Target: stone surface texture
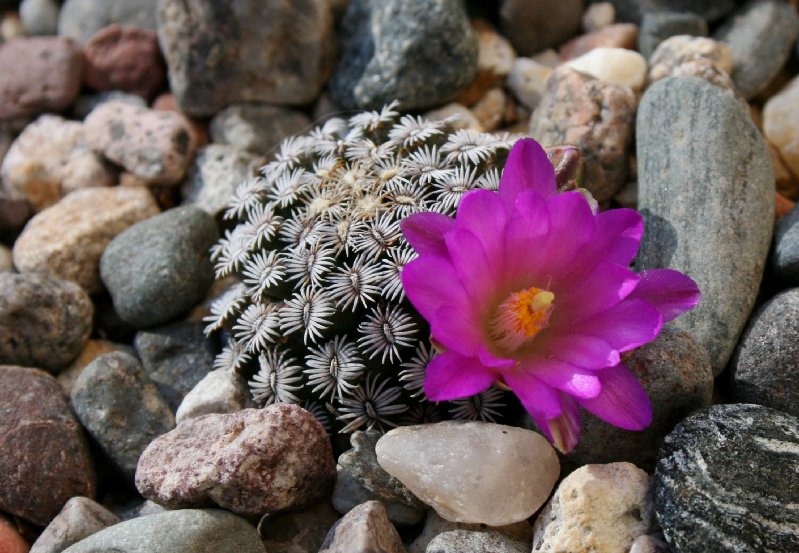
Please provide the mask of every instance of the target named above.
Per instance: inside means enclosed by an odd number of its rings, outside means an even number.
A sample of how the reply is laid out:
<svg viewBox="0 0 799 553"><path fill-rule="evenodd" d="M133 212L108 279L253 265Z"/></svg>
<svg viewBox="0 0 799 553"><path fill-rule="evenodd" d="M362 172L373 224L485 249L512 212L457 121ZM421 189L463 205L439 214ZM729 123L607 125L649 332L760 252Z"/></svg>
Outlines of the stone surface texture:
<svg viewBox="0 0 799 553"><path fill-rule="evenodd" d="M647 63L645 58L640 54L631 50L620 48L610 48L600 47L592 50L566 63L568 66L601 80L617 85L630 87L634 91L639 91L643 88L647 75Z"/></svg>
<svg viewBox="0 0 799 553"><path fill-rule="evenodd" d="M198 207L211 215L217 215L226 209L238 186L248 179L254 177L259 169L264 163L264 159L255 155L232 146L221 144L209 144L199 150L182 189L183 203L194 205Z"/></svg>
<svg viewBox="0 0 799 553"><path fill-rule="evenodd" d="M237 103L226 107L218 112L210 121L210 135L213 143L226 144L238 150L245 150L261 156L271 155L283 139L293 135L302 134L312 126L311 119L300 111L273 105L254 103Z"/></svg>
<svg viewBox="0 0 799 553"><path fill-rule="evenodd" d="M351 510L331 528L323 543L319 553L407 553L399 535L388 519L381 503L377 501L369 501Z"/></svg>
<svg viewBox="0 0 799 553"><path fill-rule="evenodd" d="M799 111L795 108L799 100L799 78L794 78L781 90L765 103L763 111L763 131L768 141L778 149L781 157L785 164L794 175L799 174Z"/></svg>
<svg viewBox="0 0 799 553"><path fill-rule="evenodd" d="M694 13L711 22L720 19L735 9L736 0L610 0L616 9L618 20L639 22L647 12L671 11Z"/></svg>
<svg viewBox="0 0 799 553"><path fill-rule="evenodd" d="M58 26L58 34L73 38L82 44L88 42L97 32L113 23L152 30L156 30L156 7L159 0L66 0L61 9Z"/></svg>
<svg viewBox="0 0 799 553"><path fill-rule="evenodd" d="M331 499L331 503L334 509L340 513L345 514L359 505L368 501L379 501L383 506L390 521L398 527L415 525L422 521L426 512L424 508L412 507L398 501L392 501L381 497L367 489L340 466L337 466L337 476Z"/></svg>
<svg viewBox="0 0 799 553"><path fill-rule="evenodd" d="M708 25L706 20L698 15L687 12L649 12L644 14L639 32L638 43L638 50L644 58L649 59L660 43L673 36L686 35L703 37L708 35Z"/></svg>
<svg viewBox="0 0 799 553"><path fill-rule="evenodd" d="M117 351L124 351L133 355L135 354L133 348L126 344L115 343L107 340L89 339L80 353L67 368L59 372L56 378L67 396L69 397L73 383L86 367L95 359L101 355Z"/></svg>
<svg viewBox="0 0 799 553"><path fill-rule="evenodd" d="M526 551L529 553L533 536L533 530L531 524L526 520L504 526L488 526L484 524L467 524L451 522L440 517L435 511L429 510L426 517L421 533L408 545L408 553L425 553L430 542L438 535L455 530L464 530L478 532L488 532L504 534L514 542L522 542L528 545Z"/></svg>
<svg viewBox="0 0 799 553"><path fill-rule="evenodd" d="M783 280L793 286L799 285L799 210L794 208L778 222L775 230L774 245L772 264L776 275Z"/></svg>
<svg viewBox="0 0 799 553"><path fill-rule="evenodd" d="M463 552L476 553L530 553L530 543L526 541L517 541L501 533L492 531L478 531L458 529L441 533L431 540L425 553L459 553Z"/></svg>
<svg viewBox="0 0 799 553"><path fill-rule="evenodd" d="M328 503L323 502L298 512L292 512L265 517L259 525L259 530L268 553L317 553L321 547L329 530L340 518L339 514L334 511Z"/></svg>
<svg viewBox="0 0 799 553"><path fill-rule="evenodd" d="M583 0L504 0L500 7L500 25L518 53L525 56L537 53L548 48L558 46L579 32L583 8Z"/></svg>
<svg viewBox="0 0 799 553"><path fill-rule="evenodd" d="M546 89L546 81L553 71L551 67L530 58L518 57L514 62L507 78L505 84L519 101L526 107L532 110L537 108Z"/></svg>
<svg viewBox="0 0 799 553"><path fill-rule="evenodd" d="M249 391L244 380L231 371L223 369L216 369L205 375L185 396L176 411L176 420L178 424L186 420L213 413L222 414L229 414L246 408L253 407Z"/></svg>
<svg viewBox="0 0 799 553"><path fill-rule="evenodd" d="M732 54L728 45L709 38L684 36L674 36L663 41L657 48L650 58L650 68L648 78L650 84L658 80L672 76L691 76L701 78L726 90L732 91L736 96L740 96L730 76L732 69ZM745 104L745 100L741 97L741 101Z"/></svg>
<svg viewBox="0 0 799 553"><path fill-rule="evenodd" d="M64 549L97 532L120 522L119 518L97 502L83 496L75 496L68 501L54 519L50 522L31 547L30 553L61 553Z"/></svg>
<svg viewBox="0 0 799 553"><path fill-rule="evenodd" d="M15 525L3 517L0 517L0 550L4 553L29 553L30 548L27 542L20 534Z"/></svg>
<svg viewBox="0 0 799 553"><path fill-rule="evenodd" d="M625 23L617 23L603 28L597 31L578 36L561 45L559 51L561 60L566 61L582 55L595 48L601 47L622 48L634 50L638 39L638 29L636 25Z"/></svg>
<svg viewBox="0 0 799 553"><path fill-rule="evenodd" d="M21 0L19 7L19 13L20 19L27 35L31 36L52 35L57 34L57 29L60 4L57 0Z"/></svg>

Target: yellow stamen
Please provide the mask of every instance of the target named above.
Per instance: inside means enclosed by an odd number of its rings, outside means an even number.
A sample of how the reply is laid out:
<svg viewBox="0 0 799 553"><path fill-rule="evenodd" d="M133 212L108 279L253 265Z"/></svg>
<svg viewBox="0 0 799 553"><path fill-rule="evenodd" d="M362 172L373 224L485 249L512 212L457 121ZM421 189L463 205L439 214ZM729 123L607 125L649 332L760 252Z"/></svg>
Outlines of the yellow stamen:
<svg viewBox="0 0 799 553"><path fill-rule="evenodd" d="M542 330L548 325L551 313L553 309L554 293L534 287L511 293L506 300L499 305L489 324L491 335L496 344L505 352L513 352L529 342Z"/></svg>

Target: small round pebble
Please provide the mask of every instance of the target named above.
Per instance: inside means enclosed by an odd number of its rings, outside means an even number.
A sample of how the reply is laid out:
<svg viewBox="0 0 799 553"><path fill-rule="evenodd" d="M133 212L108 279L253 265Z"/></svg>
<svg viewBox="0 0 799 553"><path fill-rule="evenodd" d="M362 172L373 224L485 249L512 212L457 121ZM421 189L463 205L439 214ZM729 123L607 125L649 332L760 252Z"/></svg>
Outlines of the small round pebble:
<svg viewBox="0 0 799 553"><path fill-rule="evenodd" d="M46 35L53 35L57 34L58 19L60 6L58 0L21 0L19 8L19 15L26 32L29 36Z"/></svg>
<svg viewBox="0 0 799 553"><path fill-rule="evenodd" d="M91 37L101 29L113 23L152 30L156 29L156 16L158 0L66 0L62 6L59 19L58 30L59 35L71 37L83 44L89 41Z"/></svg>

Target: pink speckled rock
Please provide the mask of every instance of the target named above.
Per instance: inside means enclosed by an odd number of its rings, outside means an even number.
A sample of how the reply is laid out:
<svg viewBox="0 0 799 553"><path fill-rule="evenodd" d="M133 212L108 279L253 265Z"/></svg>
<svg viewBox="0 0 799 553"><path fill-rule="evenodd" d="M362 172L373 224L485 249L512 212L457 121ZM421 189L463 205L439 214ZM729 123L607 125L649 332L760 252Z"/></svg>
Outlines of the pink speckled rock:
<svg viewBox="0 0 799 553"><path fill-rule="evenodd" d="M306 506L330 493L335 475L335 465L331 445L325 430L310 413L295 405L277 404L261 409L248 409L231 414L212 414L185 421L176 428L153 441L140 457L136 474L136 487L143 496L168 507L197 507L215 504L244 516L259 516L267 513Z"/></svg>

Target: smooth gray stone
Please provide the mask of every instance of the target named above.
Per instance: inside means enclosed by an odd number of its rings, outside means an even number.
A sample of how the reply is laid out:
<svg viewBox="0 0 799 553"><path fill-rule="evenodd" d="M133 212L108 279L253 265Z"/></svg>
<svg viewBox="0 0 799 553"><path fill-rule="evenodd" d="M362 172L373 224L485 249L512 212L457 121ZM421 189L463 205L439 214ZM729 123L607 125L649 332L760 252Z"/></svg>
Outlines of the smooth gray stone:
<svg viewBox="0 0 799 553"><path fill-rule="evenodd" d="M529 553L532 543L515 540L501 533L488 530L484 531L475 531L460 529L440 533L427 546L426 553L460 553L468 551L470 553Z"/></svg>
<svg viewBox="0 0 799 553"><path fill-rule="evenodd" d="M68 501L59 513L50 523L31 546L30 553L60 553L68 547L90 536L95 533L120 522L119 518L101 505L88 498L80 496L75 496Z"/></svg>
<svg viewBox="0 0 799 553"><path fill-rule="evenodd" d="M684 12L652 12L644 15L639 31L638 42L638 50L648 60L659 44L670 37L680 35L688 35L705 37L708 33L708 24L700 15Z"/></svg>
<svg viewBox="0 0 799 553"><path fill-rule="evenodd" d="M637 262L638 269L669 268L681 271L696 281L703 297L698 306L675 320L675 326L688 332L699 345L708 351L715 376L724 369L752 310L762 277L773 229L775 179L769 155L762 137L746 110L731 93L696 77L672 77L659 81L649 88L642 99L637 116L637 147L639 194L639 209L645 217L645 230Z"/></svg>
<svg viewBox="0 0 799 553"><path fill-rule="evenodd" d="M772 264L776 275L791 285L799 287L799 209L795 207L778 222L775 232L775 245L772 260Z"/></svg>
<svg viewBox="0 0 799 553"><path fill-rule="evenodd" d="M66 549L63 553L202 553L214 552L267 553L255 528L244 519L226 511L211 509L183 509L131 519L101 531Z"/></svg>
<svg viewBox="0 0 799 553"><path fill-rule="evenodd" d="M616 9L618 21L640 22L646 13L667 11L695 13L710 22L720 19L735 9L736 0L610 0Z"/></svg>
<svg viewBox="0 0 799 553"><path fill-rule="evenodd" d="M424 518L425 510L421 508L412 508L402 503L385 499L378 496L365 488L338 465L337 470L337 477L331 501L334 508L341 514L345 514L357 506L365 502L376 500L381 502L386 510L387 516L392 523L398 526L407 526L416 524Z"/></svg>
<svg viewBox="0 0 799 553"><path fill-rule="evenodd" d="M66 0L62 6L58 23L58 34L76 39L79 43L86 43L96 32L113 23L155 30L156 26L156 7L159 0Z"/></svg>
<svg viewBox="0 0 799 553"><path fill-rule="evenodd" d="M26 32L28 36L55 35L57 32L60 6L58 0L22 0L19 9L19 15Z"/></svg>

